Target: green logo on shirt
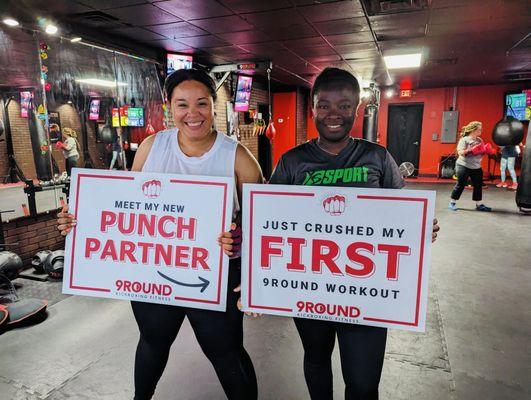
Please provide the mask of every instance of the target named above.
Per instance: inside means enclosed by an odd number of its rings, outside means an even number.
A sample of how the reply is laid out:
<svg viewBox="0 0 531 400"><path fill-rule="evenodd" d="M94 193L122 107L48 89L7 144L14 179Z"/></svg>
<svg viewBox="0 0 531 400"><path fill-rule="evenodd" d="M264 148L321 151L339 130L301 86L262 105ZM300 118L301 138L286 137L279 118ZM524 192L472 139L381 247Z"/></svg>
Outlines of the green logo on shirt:
<svg viewBox="0 0 531 400"><path fill-rule="evenodd" d="M368 168L364 166L362 167L353 167L337 169L322 170L307 172L303 185L332 185L341 182L345 183L360 182L368 182Z"/></svg>

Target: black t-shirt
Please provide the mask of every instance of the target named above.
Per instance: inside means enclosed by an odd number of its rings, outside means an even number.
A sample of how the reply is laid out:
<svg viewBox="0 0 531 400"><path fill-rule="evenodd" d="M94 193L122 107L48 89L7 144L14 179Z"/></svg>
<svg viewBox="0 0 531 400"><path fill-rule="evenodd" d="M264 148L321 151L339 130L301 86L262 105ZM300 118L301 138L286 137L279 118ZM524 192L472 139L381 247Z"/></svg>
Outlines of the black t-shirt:
<svg viewBox="0 0 531 400"><path fill-rule="evenodd" d="M286 152L280 159L270 180L272 184L361 187L376 188L393 188L398 189L404 187L404 182L395 161L385 148L377 144L361 139L352 139L348 145L337 155L328 154L317 145L316 138Z"/></svg>

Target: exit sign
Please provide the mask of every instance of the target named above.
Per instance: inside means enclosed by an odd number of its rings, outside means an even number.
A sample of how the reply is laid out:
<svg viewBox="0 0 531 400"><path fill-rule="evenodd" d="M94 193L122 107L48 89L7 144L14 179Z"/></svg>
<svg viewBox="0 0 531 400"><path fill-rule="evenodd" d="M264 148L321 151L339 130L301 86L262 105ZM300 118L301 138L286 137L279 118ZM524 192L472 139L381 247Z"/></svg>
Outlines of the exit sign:
<svg viewBox="0 0 531 400"><path fill-rule="evenodd" d="M411 98L412 96L412 90L410 89L406 90L400 90L399 97L402 98Z"/></svg>

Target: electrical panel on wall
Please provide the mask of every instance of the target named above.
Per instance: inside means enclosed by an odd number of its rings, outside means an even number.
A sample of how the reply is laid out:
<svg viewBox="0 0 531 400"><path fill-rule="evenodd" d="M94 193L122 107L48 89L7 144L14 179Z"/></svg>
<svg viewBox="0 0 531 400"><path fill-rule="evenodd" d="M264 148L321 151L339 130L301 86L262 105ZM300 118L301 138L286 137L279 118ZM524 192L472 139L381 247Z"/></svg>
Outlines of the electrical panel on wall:
<svg viewBox="0 0 531 400"><path fill-rule="evenodd" d="M459 112L457 111L444 111L442 117L441 139L441 143L456 143L457 139L458 116Z"/></svg>

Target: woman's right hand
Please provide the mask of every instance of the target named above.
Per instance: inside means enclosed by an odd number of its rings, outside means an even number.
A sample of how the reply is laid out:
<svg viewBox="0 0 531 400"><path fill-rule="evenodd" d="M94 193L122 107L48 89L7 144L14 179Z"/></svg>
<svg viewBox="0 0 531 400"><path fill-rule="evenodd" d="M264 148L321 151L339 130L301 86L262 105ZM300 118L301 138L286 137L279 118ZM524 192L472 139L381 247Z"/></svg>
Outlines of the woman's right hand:
<svg viewBox="0 0 531 400"><path fill-rule="evenodd" d="M66 236L74 226L76 226L77 222L75 219L74 215L68 213L68 205L64 205L60 212L57 215L57 227L61 234L61 235Z"/></svg>

